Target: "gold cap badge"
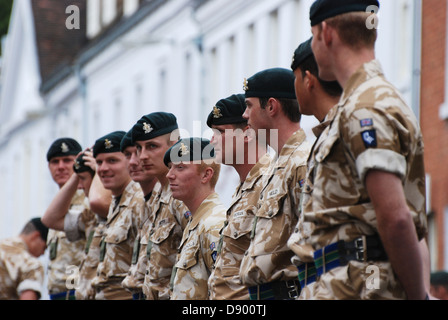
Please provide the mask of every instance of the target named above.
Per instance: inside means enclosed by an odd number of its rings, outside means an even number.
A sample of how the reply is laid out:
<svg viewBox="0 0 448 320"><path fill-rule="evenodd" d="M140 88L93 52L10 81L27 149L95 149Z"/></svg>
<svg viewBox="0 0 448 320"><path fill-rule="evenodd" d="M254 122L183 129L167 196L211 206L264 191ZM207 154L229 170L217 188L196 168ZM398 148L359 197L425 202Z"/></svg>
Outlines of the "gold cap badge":
<svg viewBox="0 0 448 320"><path fill-rule="evenodd" d="M110 149L114 146L110 140L109 139L105 139L105 143L104 144L106 149Z"/></svg>
<svg viewBox="0 0 448 320"><path fill-rule="evenodd" d="M78 161L76 161L74 165L75 169L78 170L81 168L80 162Z"/></svg>
<svg viewBox="0 0 448 320"><path fill-rule="evenodd" d="M65 153L69 152L69 148L67 144L64 142L61 144L61 150L64 154Z"/></svg>
<svg viewBox="0 0 448 320"><path fill-rule="evenodd" d="M248 80L245 78L244 77L244 82L243 87L244 91L248 91L249 89L248 84Z"/></svg>
<svg viewBox="0 0 448 320"><path fill-rule="evenodd" d="M214 106L213 109L213 116L215 119L219 119L219 118L223 117L223 116L220 109L216 106Z"/></svg>
<svg viewBox="0 0 448 320"><path fill-rule="evenodd" d="M143 122L143 129L145 133L146 134L147 134L153 131L153 129L150 124L149 124L145 122L144 124Z"/></svg>
<svg viewBox="0 0 448 320"><path fill-rule="evenodd" d="M188 147L183 143L181 143L180 152L182 157L183 156L188 155L189 153Z"/></svg>

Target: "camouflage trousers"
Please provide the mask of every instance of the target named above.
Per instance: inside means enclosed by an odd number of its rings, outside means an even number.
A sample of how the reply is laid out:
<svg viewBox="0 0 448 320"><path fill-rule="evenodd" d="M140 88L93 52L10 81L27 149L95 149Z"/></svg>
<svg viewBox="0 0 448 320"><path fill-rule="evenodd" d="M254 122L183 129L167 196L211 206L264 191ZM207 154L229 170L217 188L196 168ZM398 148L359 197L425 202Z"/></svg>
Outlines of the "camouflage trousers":
<svg viewBox="0 0 448 320"><path fill-rule="evenodd" d="M304 287L298 300L397 300L406 299L405 293L394 273L389 262L365 262L351 261L345 266L341 266L328 271L319 276L317 281Z"/></svg>

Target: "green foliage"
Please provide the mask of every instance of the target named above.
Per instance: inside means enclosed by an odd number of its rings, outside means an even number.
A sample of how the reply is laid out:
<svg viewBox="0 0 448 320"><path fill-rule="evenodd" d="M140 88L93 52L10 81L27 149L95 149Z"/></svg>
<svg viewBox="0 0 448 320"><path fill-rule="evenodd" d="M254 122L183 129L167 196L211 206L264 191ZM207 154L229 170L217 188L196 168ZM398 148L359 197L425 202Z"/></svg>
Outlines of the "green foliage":
<svg viewBox="0 0 448 320"><path fill-rule="evenodd" d="M4 36L4 35L8 33L9 24L10 18L13 2L13 0L0 0L0 38ZM0 54L1 52L1 44L0 46Z"/></svg>

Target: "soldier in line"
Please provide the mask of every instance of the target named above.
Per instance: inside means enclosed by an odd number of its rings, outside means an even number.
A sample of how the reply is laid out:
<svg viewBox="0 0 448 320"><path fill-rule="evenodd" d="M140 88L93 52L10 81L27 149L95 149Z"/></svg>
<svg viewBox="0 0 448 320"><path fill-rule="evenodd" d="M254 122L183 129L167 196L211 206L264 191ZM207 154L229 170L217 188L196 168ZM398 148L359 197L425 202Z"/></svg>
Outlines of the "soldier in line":
<svg viewBox="0 0 448 320"><path fill-rule="evenodd" d="M111 190L113 197L105 225L105 230L100 243L100 260L98 265L96 277L92 280L92 285L96 291L95 300L132 300L132 294L120 285L128 273L132 258L133 245L138 233L136 226L140 225L139 219L143 216L144 198L140 185L130 178L125 157L120 149L121 141L126 132L116 131L97 139L92 151L97 163L97 173L105 189Z"/></svg>
<svg viewBox="0 0 448 320"><path fill-rule="evenodd" d="M143 300L143 286L147 263L146 251L140 257L140 250L146 250L146 246L141 246L141 241L142 237L145 237L143 226L149 220L149 209L148 205L154 189L159 183L154 175L148 174L144 171L137 153L137 148L132 142L132 129L122 138L120 149L123 152L128 163L128 168L130 176L132 180L139 183L143 192L145 200L144 207L142 210L143 215L139 220L140 225L136 226L139 232L134 242L131 266L127 275L122 282L122 286L128 290L133 294L133 300Z"/></svg>
<svg viewBox="0 0 448 320"><path fill-rule="evenodd" d="M0 300L38 300L42 295L42 289L44 278L44 269L42 263L37 258L44 254L46 247L48 228L42 223L40 218L32 218L24 227L18 236L6 239L0 240Z"/></svg>
<svg viewBox="0 0 448 320"><path fill-rule="evenodd" d="M417 120L396 89L385 79L379 63L375 58L374 47L378 31L365 27L370 14L369 5L379 6L378 1L372 0L318 0L311 6L310 15L313 36L312 49L319 68L319 77L327 81L337 81L344 89L340 100L327 117L330 123L324 130L319 139L322 143L315 147L313 159L316 163L310 180L305 189L307 201L303 203L304 221L312 227L304 244L313 246L317 278L311 291L311 299L425 299L427 295L424 282L423 263L419 242L427 233L425 206L425 180L422 137ZM366 283L373 270L377 276L376 283Z"/></svg>
<svg viewBox="0 0 448 320"><path fill-rule="evenodd" d="M222 230L217 252L217 259L209 280L210 300L249 300L249 290L242 282L239 273L241 262L249 246L252 226L262 186L262 177L271 163L271 158L267 150L266 141L259 141L253 131L247 126L247 119L242 118L246 107L245 94L237 94L218 101L208 116L207 124L214 132L211 142L214 146L216 161L233 167L237 172L240 178L240 183L236 189L226 215L227 219Z"/></svg>
<svg viewBox="0 0 448 320"><path fill-rule="evenodd" d="M331 115L328 115L339 100L342 89L337 81L324 81L318 77L318 67L311 48L311 42L311 38L304 42L295 50L292 63L291 68L295 76L295 88L301 114L304 115L312 115L321 123L312 129L317 139L312 149L308 162L308 168L306 182L304 188L312 184L311 181L315 167L314 155L314 151L323 141L319 139L320 135L331 122L327 117L331 119ZM293 258L294 265L297 265L299 272L299 279L302 289L300 297L305 300L310 294L305 291L309 291L316 278L316 271L314 263L313 247L304 245L305 239L309 236L310 228L309 223L303 224L303 215L300 215L298 225L288 241L288 245L296 254ZM301 204L309 202L308 195L306 191L302 193Z"/></svg>
<svg viewBox="0 0 448 320"><path fill-rule="evenodd" d="M79 266L83 257L83 252L86 241L82 239L72 242L67 239L65 232L50 229L48 236L49 259L48 270L48 289L51 300L56 300L75 299L75 294L74 290L67 290L66 285L67 275L66 271L68 266ZM54 141L47 152L47 158L50 172L54 181L58 184L59 188L62 188L72 175L75 158L82 149L78 142L71 138L61 138ZM85 193L81 190L77 190L75 195L70 201L69 208L83 211L85 203Z"/></svg>
<svg viewBox="0 0 448 320"><path fill-rule="evenodd" d="M92 181L97 177L95 174L96 164L89 157L92 151L86 150L78 155L73 166L73 174L59 191L50 204L42 218L42 222L50 228L60 231L64 231L67 239L71 242L82 240L87 240L84 251L88 251L91 243L93 234L95 229L98 225L100 219L105 219L107 216L108 207L110 203L105 197L99 214L95 214L90 208L89 197ZM87 295L80 295L81 291L87 291L86 287L90 287L90 281L92 277L86 277L86 274L82 271L86 256L84 256L79 267L79 278L77 283L72 283L73 287L78 286L75 291L75 295L76 299L86 299ZM85 196L83 205L71 206L71 199L75 196L79 189L83 189ZM74 288L66 288L71 290Z"/></svg>
<svg viewBox="0 0 448 320"><path fill-rule="evenodd" d="M164 112L156 112L144 116L132 127L132 143L136 145L141 164L146 174L154 175L160 184L160 190L154 191L149 202L149 218L142 228L142 238L140 242L142 246L146 246L146 250L140 250L140 254L147 254L147 265L145 278L143 286L143 293L147 300L166 300L170 298L169 286L172 270L175 263L178 247L182 238L183 231L188 221L190 214L182 202L174 199L169 188L169 183L167 177L168 169L163 162L163 158L167 150L179 139L177 119L173 114Z"/></svg>
<svg viewBox="0 0 448 320"><path fill-rule="evenodd" d="M187 138L179 141L167 151L164 157L164 164L170 168L167 176L173 197L184 202L192 215L183 233L176 264L173 269L171 280L171 300L207 300L209 296L208 287L208 280L215 262L220 231L224 223L226 210L214 189L219 177L220 165L214 161L215 156L213 148L209 140L201 138Z"/></svg>
<svg viewBox="0 0 448 320"><path fill-rule="evenodd" d="M300 285L298 281L298 271L291 261L293 253L287 246L287 242L297 224L299 213L299 201L306 174L306 161L310 151L310 145L306 140L305 132L301 129L300 124L301 115L296 97L294 85L295 77L291 70L279 68L274 68L261 71L245 81L244 87L247 107L243 117L247 119L250 127L256 131L258 137L265 133L268 144L276 153L276 158L263 178L263 188L261 192L251 232L251 243L241 263L240 273L243 283L249 287L250 298L255 300L264 299L294 299L300 294Z"/></svg>
<svg viewBox="0 0 448 320"><path fill-rule="evenodd" d="M95 300L95 291L91 284L92 280L96 275L97 268L99 263L100 249L100 242L103 234L112 197L112 193L108 190L104 188L96 172L97 167L95 159L91 150L87 148L77 159L74 166L74 171L78 174L80 181L84 186L84 190L89 198L89 205L92 212L94 212L94 218L89 225L85 227L85 235L87 238L84 257L80 266L78 282L75 288L75 295L77 300ZM90 185L86 183L88 174L94 174ZM80 226L73 223L73 229L83 229ZM66 233L71 234L67 229L69 224L66 222ZM82 224L82 219L77 219L78 224Z"/></svg>

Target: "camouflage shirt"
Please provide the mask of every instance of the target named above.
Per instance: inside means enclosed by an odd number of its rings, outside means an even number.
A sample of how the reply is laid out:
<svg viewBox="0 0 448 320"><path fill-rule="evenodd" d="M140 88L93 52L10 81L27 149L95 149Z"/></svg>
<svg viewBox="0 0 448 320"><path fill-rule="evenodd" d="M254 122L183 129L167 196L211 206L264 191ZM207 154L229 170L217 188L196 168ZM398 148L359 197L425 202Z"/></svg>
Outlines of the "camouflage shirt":
<svg viewBox="0 0 448 320"><path fill-rule="evenodd" d="M221 202L217 193L213 193L204 200L192 217L186 228L179 248L180 252L177 258L177 262L175 266L172 281L172 287L171 300L205 300L209 298L208 285L208 279L216 259L217 247L219 240L219 233L224 224L226 209Z"/></svg>
<svg viewBox="0 0 448 320"><path fill-rule="evenodd" d="M119 203L116 205L117 200L114 196L110 207L107 219L105 233L102 238L100 245L100 261L97 270L97 275L92 281L92 285L96 290L96 300L116 300L131 299L132 295L120 285L127 273L131 264L134 241L138 233L137 227L140 223L144 206L144 200L143 193L139 184L132 180L127 186L124 192L119 198Z"/></svg>
<svg viewBox="0 0 448 320"><path fill-rule="evenodd" d="M377 223L375 211L367 193L364 182L367 171L373 168L397 174L403 180L403 187L410 212L414 221L419 240L426 235L427 229L425 209L425 176L423 158L423 142L418 123L411 109L407 107L397 90L385 80L378 61L374 60L365 64L349 79L340 101L329 113L323 131L316 142L310 162L310 169L304 191L303 206L304 228L299 228L303 232L305 240L305 250L295 250L301 261L308 261L310 250L316 250L339 240L351 241L363 235L377 235ZM312 299L373 299L377 298L394 299L405 298L404 292L396 278L389 262L366 262L350 261L347 266L335 268L323 274L314 285ZM380 289L369 290L366 285L367 278L370 274L366 272L366 267L371 264L378 266L380 271Z"/></svg>
<svg viewBox="0 0 448 320"><path fill-rule="evenodd" d="M65 292L67 291L66 283L67 277L67 267L72 266L79 267L84 255L84 250L86 242L85 238L72 242L67 239L65 232L61 231L56 231L50 228L48 235L47 245L49 250L49 256L50 260L48 266L48 289L50 294L55 294ZM82 189L77 191L71 202L69 212L77 212L82 213L85 209L85 195Z"/></svg>
<svg viewBox="0 0 448 320"><path fill-rule="evenodd" d="M215 300L245 300L249 299L249 295L247 286L243 285L239 274L240 266L245 253L248 249L251 241L251 232L254 219L262 188L263 175L267 172L271 164L271 158L269 154L265 154L250 171L245 181L240 184L234 194L229 208L227 211L227 219L221 233L216 263L209 279L210 299Z"/></svg>
<svg viewBox="0 0 448 320"><path fill-rule="evenodd" d="M152 191L149 199L145 203L144 216L139 227L139 233L134 243L132 264L127 275L121 285L134 294L139 294L143 293L143 286L147 265L147 254L146 249L147 249L150 221L150 215L152 215L152 208L154 205L155 198L159 197L161 189L161 184L157 182Z"/></svg>
<svg viewBox="0 0 448 320"><path fill-rule="evenodd" d="M170 297L169 287L171 274L176 258L183 233L189 218L189 212L184 203L173 198L167 183L155 196L150 206L151 213L147 225L146 238L142 238L141 243L146 243L147 265L143 288L143 292L148 300L168 300Z"/></svg>
<svg viewBox="0 0 448 320"><path fill-rule="evenodd" d="M96 275L100 257L100 244L104 234L105 230L106 219L96 216L96 224L94 228L89 231L85 251L85 255L81 264L79 272L79 281L76 288L75 295L77 300L95 300L95 290L92 285L92 280Z"/></svg>
<svg viewBox="0 0 448 320"><path fill-rule="evenodd" d="M310 145L303 130L301 128L291 136L284 145L277 158L273 163L268 173L264 175L263 188L259 200L251 233L251 243L241 263L240 275L244 284L248 286L252 286L275 281L297 279L298 273L297 268L292 264L291 259L294 253L287 247L287 242L298 221L300 195L306 174L306 163L310 150Z"/></svg>
<svg viewBox="0 0 448 320"><path fill-rule="evenodd" d="M92 230L96 227L97 223L96 215L90 209L89 198L84 196L84 201L83 205L76 206L75 208L71 208L65 216L64 221L64 231L68 240L73 242L82 239L86 239Z"/></svg>
<svg viewBox="0 0 448 320"><path fill-rule="evenodd" d="M42 291L44 275L44 269L41 262L29 253L25 242L19 237L14 237L0 241L0 300L18 300L22 292L29 290L36 291L40 297Z"/></svg>

